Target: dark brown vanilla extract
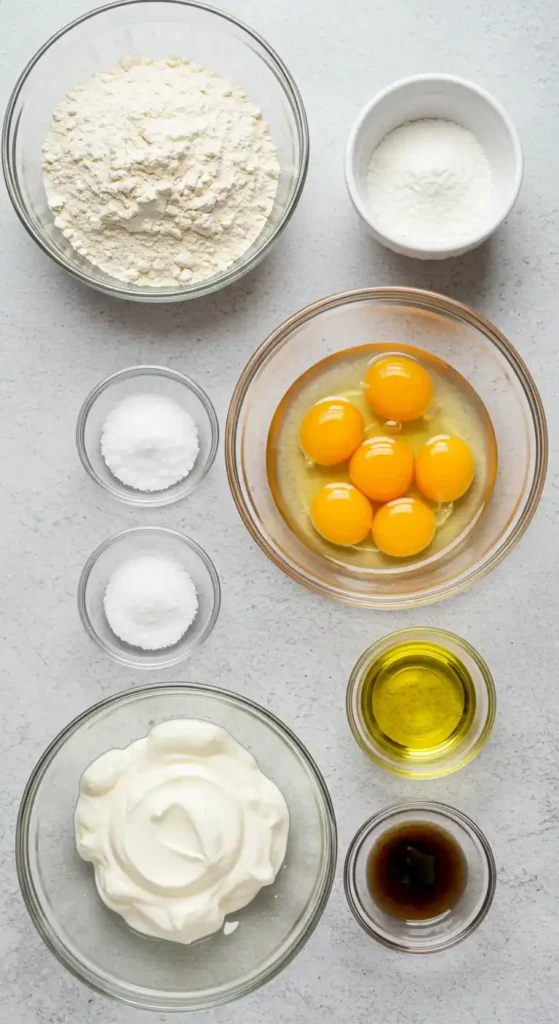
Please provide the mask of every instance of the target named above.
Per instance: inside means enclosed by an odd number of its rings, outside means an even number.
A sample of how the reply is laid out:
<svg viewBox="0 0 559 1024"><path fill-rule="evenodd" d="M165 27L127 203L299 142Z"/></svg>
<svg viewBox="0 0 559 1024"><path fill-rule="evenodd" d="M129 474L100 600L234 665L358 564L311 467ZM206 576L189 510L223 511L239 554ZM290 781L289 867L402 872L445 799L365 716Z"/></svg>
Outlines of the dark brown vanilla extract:
<svg viewBox="0 0 559 1024"><path fill-rule="evenodd" d="M382 910L394 917L416 921L436 918L452 909L459 901L466 885L467 871L464 855L457 841L446 831L430 823L417 821L404 824L386 832L376 843L369 856L367 871L368 887L372 898Z"/></svg>

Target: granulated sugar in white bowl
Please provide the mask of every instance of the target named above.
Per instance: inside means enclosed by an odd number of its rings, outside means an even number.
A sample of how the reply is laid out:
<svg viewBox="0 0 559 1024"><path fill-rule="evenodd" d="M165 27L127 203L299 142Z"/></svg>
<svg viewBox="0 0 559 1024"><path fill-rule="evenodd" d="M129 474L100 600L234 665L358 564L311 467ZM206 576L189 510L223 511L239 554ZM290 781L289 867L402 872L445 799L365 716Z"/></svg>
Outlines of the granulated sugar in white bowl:
<svg viewBox="0 0 559 1024"><path fill-rule="evenodd" d="M491 202L494 185L491 167L485 152L473 133L452 121L428 118L408 122L388 134L373 152L367 175L367 202L370 213L380 231L398 238L408 245L423 248L448 247L467 240L474 231L482 228Z"/></svg>
<svg viewBox="0 0 559 1024"><path fill-rule="evenodd" d="M523 154L516 129L502 106L482 87L450 75L425 74L404 79L383 90L362 109L351 130L346 151L345 178L352 203L373 238L399 254L421 259L442 259L458 256L484 243L509 214L520 190L523 172Z"/></svg>

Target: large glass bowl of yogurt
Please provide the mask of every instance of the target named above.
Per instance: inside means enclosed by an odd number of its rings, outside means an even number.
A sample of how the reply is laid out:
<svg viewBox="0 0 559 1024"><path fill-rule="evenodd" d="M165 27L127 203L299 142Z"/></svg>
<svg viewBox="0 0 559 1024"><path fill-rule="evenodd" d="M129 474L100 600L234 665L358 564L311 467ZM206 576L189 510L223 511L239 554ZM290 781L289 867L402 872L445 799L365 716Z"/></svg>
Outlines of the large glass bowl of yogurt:
<svg viewBox="0 0 559 1024"><path fill-rule="evenodd" d="M25 789L18 818L16 852L19 881L30 917L47 946L69 971L92 988L125 1003L157 1011L195 1011L222 1004L255 990L282 970L305 944L321 917L333 884L337 847L335 816L326 785L310 754L285 724L255 703L231 692L192 683L150 685L117 694L91 707L65 727L40 758ZM202 757L214 753L217 772L212 781L196 779L186 799L172 770L170 751L186 732L190 745L197 736ZM189 892L201 897L212 886L223 895L222 903L189 919L196 922L192 932L174 897ZM236 794L227 801L219 783L220 763L231 795L233 775L244 781L244 832L235 816ZM131 783L122 800L111 790L116 774ZM148 878L149 909L136 897ZM235 851L240 848L248 866L244 877ZM159 763L157 748L167 751L167 769ZM266 820L272 827L272 841L266 838ZM216 928L208 936L195 939L203 930ZM175 935L169 933L169 921L174 921ZM136 800L139 787L146 799ZM185 806L192 814L185 824ZM110 851L107 855L107 822Z"/></svg>

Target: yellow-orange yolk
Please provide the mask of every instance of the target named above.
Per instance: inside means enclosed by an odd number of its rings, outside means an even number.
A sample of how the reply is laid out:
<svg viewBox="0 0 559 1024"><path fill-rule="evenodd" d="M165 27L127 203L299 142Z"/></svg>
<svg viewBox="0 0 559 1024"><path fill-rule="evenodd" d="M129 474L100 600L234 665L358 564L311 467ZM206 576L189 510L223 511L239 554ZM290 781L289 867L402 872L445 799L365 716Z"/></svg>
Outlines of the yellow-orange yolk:
<svg viewBox="0 0 559 1024"><path fill-rule="evenodd" d="M439 502L451 502L463 496L469 488L473 480L475 468L473 454L468 444L460 438L455 436L440 435L430 439L419 451L416 458L415 475L418 487L427 498Z"/></svg>
<svg viewBox="0 0 559 1024"><path fill-rule="evenodd" d="M414 466L414 458L412 450L403 440L389 436L381 436L368 439L360 445L351 458L349 472L351 481L361 492L374 501L386 502L399 497L404 494L412 482Z"/></svg>
<svg viewBox="0 0 559 1024"><path fill-rule="evenodd" d="M372 362L365 375L365 397L377 415L384 419L403 423L414 420L424 415L430 405L433 394L433 383L427 371L414 359L397 356L387 356Z"/></svg>
<svg viewBox="0 0 559 1024"><path fill-rule="evenodd" d="M368 500L349 483L332 483L321 488L315 495L311 503L310 516L313 526L324 539L336 545L349 546L357 544L366 538L370 532L373 520L373 509Z"/></svg>
<svg viewBox="0 0 559 1024"><path fill-rule="evenodd" d="M408 497L398 499L382 506L374 516L372 532L374 544L385 554L397 558L409 557L417 554L426 548L432 541L435 531L435 521L433 513L430 508L418 499Z"/></svg>
<svg viewBox="0 0 559 1024"><path fill-rule="evenodd" d="M324 398L311 407L302 420L299 430L299 443L304 454L315 463L326 466L336 465L348 460L364 438L364 422L360 412L349 400L341 397Z"/></svg>

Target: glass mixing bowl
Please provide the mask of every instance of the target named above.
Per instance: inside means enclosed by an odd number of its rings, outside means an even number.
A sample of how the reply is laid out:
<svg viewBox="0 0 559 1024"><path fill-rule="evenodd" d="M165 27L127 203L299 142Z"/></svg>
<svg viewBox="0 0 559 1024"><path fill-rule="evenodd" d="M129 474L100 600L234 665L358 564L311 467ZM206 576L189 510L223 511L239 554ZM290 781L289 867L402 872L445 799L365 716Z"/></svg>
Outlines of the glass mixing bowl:
<svg viewBox="0 0 559 1024"><path fill-rule="evenodd" d="M313 932L327 903L334 877L337 846L335 818L331 800L319 770L300 740L276 717L245 697L213 687L190 683L151 685L120 693L93 706L65 727L45 751L32 773L23 796L17 824L16 855L19 880L28 911L44 942L69 971L93 988L128 1004L161 1012L199 1010L224 1003L253 991L280 972L294 957ZM87 766L107 749L124 746L146 735L154 724L175 717L195 717L223 726L256 757L263 772L280 787L290 810L290 829L285 863L272 886L264 887L250 905L232 916L240 923L230 935L221 931L188 947L139 935L103 904L96 890L92 866L80 859L75 846L73 820L80 777Z"/></svg>
<svg viewBox="0 0 559 1024"><path fill-rule="evenodd" d="M388 947L405 953L432 953L450 948L472 934L485 918L491 906L495 892L497 871L493 854L487 839L476 824L459 810L438 802L406 802L386 808L365 822L353 839L347 853L344 869L344 886L349 906L356 919L367 934ZM466 867L466 886L456 905L437 917L420 921L397 918L385 912L371 896L367 883L367 868L369 857L376 843L389 831L413 823L420 823L434 826L450 834L461 849Z"/></svg>
<svg viewBox="0 0 559 1024"><path fill-rule="evenodd" d="M103 651L116 661L129 667L151 670L167 668L176 665L191 655L209 636L217 620L220 608L221 590L218 574L209 556L195 541L176 531L160 527L138 527L123 531L100 545L89 557L82 571L78 585L78 610L86 633ZM173 646L152 650L142 649L123 641L112 630L105 614L104 599L107 586L114 572L123 564L138 557L147 555L167 558L181 566L193 580L198 600L198 608L194 619L181 638Z"/></svg>
<svg viewBox="0 0 559 1024"><path fill-rule="evenodd" d="M235 503L248 530L268 557L291 577L317 592L357 605L381 609L411 607L448 597L466 588L490 571L512 550L531 522L543 489L547 464L547 429L542 403L531 375L513 346L492 324L466 306L451 299L419 289L392 287L362 289L333 295L304 308L278 327L251 357L235 388L227 418L225 448L228 477ZM336 352L373 342L398 343L418 347L447 362L473 385L491 417L498 447L499 467L494 493L481 519L459 545L418 563L380 571L340 565L309 548L292 532L278 510L269 487L266 470L266 448L270 422L284 394L297 378L320 360Z"/></svg>
<svg viewBox="0 0 559 1024"><path fill-rule="evenodd" d="M492 676L484 660L468 642L449 631L415 627L394 632L382 638L364 652L351 673L346 696L346 712L352 733L357 743L375 764L395 774L416 780L431 779L448 775L463 767L477 756L487 742L494 723L496 711L496 692ZM470 675L475 693L475 711L467 730L456 745L445 744L436 752L418 750L399 758L396 745L383 743L372 734L363 712L363 689L372 665L382 656L405 643L433 644L443 648L458 658Z"/></svg>
<svg viewBox="0 0 559 1024"><path fill-rule="evenodd" d="M21 222L43 251L77 279L109 295L142 301L165 302L200 297L234 282L257 265L287 225L301 195L307 172L309 152L308 124L299 91L284 63L262 38L229 14L189 0L125 0L88 12L52 36L33 57L17 81L6 110L2 142L3 169L8 191ZM157 59L176 55L199 62L240 85L262 111L274 138L281 170L275 205L261 234L241 258L223 272L198 284L173 288L149 288L115 280L80 256L54 225L53 216L47 204L41 168L41 149L54 109L74 86L130 55Z"/></svg>

